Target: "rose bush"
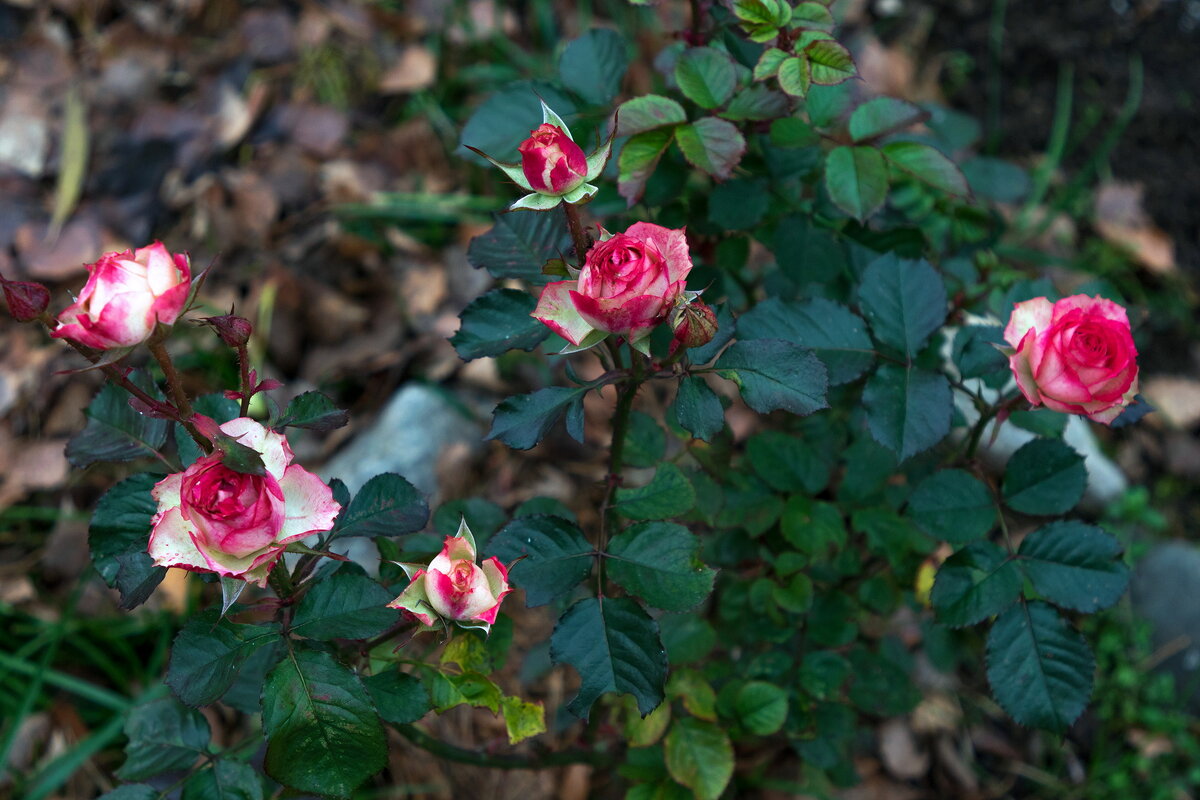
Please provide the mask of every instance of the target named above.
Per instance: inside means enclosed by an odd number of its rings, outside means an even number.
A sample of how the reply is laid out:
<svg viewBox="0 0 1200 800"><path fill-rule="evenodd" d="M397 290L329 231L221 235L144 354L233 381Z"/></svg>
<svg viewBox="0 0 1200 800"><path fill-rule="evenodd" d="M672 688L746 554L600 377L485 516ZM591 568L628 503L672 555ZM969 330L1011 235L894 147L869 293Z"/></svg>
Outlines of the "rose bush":
<svg viewBox="0 0 1200 800"><path fill-rule="evenodd" d="M183 310L189 294L191 274L189 257L185 254L173 254L159 241L148 246L119 253L107 253L88 267L89 278L77 300L59 315L59 326L50 334L57 338L66 338L95 349L111 349L136 345L149 338L158 323L173 324Z"/></svg>
<svg viewBox="0 0 1200 800"><path fill-rule="evenodd" d="M200 458L182 472L170 475L155 485L152 494L158 504L148 550L157 565L238 578L264 586L269 572L288 543L314 533L331 529L341 507L332 497L331 489L314 474L292 462L293 455L285 437L248 418L237 418L220 426L221 432L260 454L266 473L261 476L234 471L223 463L224 455L221 451Z"/></svg>
<svg viewBox="0 0 1200 800"><path fill-rule="evenodd" d="M1044 405L1060 412L1084 415L1097 422L1110 423L1131 403L1138 390L1137 352L1133 342L1126 310L1119 305L1104 298L1075 295L1051 303L1045 296L1017 303L1004 333L1005 340L1015 348L1010 357L1010 366L1022 393L1033 406Z"/></svg>
<svg viewBox="0 0 1200 800"><path fill-rule="evenodd" d="M461 627L491 629L504 597L511 591L506 567L495 557L488 558L478 566L475 562L477 548L472 534L464 519L455 535L446 537L442 550L428 565L401 564L410 578L409 586L388 606L409 612L425 626L434 627L442 620L453 621Z"/></svg>
<svg viewBox="0 0 1200 800"><path fill-rule="evenodd" d="M576 279L546 284L533 315L575 346L591 346L611 334L623 336L633 345L641 344L654 327L665 320L677 302L686 297L684 284L692 266L684 229L668 229L651 223L637 222L622 233L603 239L588 251L585 262Z"/></svg>

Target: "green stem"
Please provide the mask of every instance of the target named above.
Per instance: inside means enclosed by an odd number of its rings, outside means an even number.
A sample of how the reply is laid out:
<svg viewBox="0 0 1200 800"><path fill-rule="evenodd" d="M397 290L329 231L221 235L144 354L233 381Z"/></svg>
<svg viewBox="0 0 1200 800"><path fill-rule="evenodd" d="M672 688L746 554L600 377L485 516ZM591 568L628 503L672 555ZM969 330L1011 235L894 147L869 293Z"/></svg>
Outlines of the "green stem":
<svg viewBox="0 0 1200 800"><path fill-rule="evenodd" d="M285 565L281 563L269 571L268 578L269 584L281 601L286 601L290 600L295 592L294 585Z"/></svg>
<svg viewBox="0 0 1200 800"><path fill-rule="evenodd" d="M627 383L619 384L617 389L618 395L612 423L612 438L606 484L605 495L601 505L601 526L598 550L604 553L610 535L618 520L618 516L612 508L616 490L620 483L620 475L623 464L623 456L633 402L644 378L642 357L630 348L631 365L631 377ZM604 564L601 560L601 571ZM603 577L601 573L601 587Z"/></svg>
<svg viewBox="0 0 1200 800"><path fill-rule="evenodd" d="M964 461L971 461L974 457L984 431L990 421L996 417L1004 403L999 402L982 410L979 418L973 427L968 438L963 457Z"/></svg>
<svg viewBox="0 0 1200 800"><path fill-rule="evenodd" d="M563 203L569 230L576 250L576 263L581 269L584 264L588 246L588 241L577 206L567 202Z"/></svg>
<svg viewBox="0 0 1200 800"><path fill-rule="evenodd" d="M618 763L617 753L574 750L541 754L533 757L497 756L459 747L440 740L410 723L393 726L415 745L438 757L455 762L478 766L502 769L541 769L580 763L588 764L600 768L612 768Z"/></svg>

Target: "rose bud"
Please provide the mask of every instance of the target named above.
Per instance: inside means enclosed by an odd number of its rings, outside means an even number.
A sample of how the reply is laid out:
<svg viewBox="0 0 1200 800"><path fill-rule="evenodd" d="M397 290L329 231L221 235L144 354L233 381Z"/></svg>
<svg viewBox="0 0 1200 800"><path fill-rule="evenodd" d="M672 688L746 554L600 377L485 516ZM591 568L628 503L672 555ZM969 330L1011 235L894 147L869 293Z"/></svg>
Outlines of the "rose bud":
<svg viewBox="0 0 1200 800"><path fill-rule="evenodd" d="M408 612L427 627L435 627L451 620L463 628L479 628L487 632L495 621L501 601L511 590L507 578L507 568L494 556L477 565L475 539L463 518L456 535L446 537L442 551L426 566L415 564L400 564L410 578L409 586L387 606Z"/></svg>
<svg viewBox="0 0 1200 800"><path fill-rule="evenodd" d="M235 471L224 464L225 454L219 451L200 458L182 472L171 474L155 485L151 493L158 504L147 550L156 565L237 578L264 586L269 572L289 542L332 528L340 509L329 488L318 476L291 462L293 457L285 437L248 418L238 418L220 425L220 432L260 454L265 470L262 476Z"/></svg>
<svg viewBox="0 0 1200 800"><path fill-rule="evenodd" d="M225 344L231 347L237 348L246 346L253 331L251 324L247 319L232 314L202 318L200 322L212 328Z"/></svg>
<svg viewBox="0 0 1200 800"><path fill-rule="evenodd" d="M719 328L715 313L711 307L699 301L685 302L678 307L673 323L674 337L675 341L685 348L699 347L711 341Z"/></svg>
<svg viewBox="0 0 1200 800"><path fill-rule="evenodd" d="M77 300L59 315L59 326L50 334L57 338L67 338L95 349L109 349L134 346L146 340L154 331L157 324L172 324L182 312L188 298L191 274L188 255L170 253L160 241L149 246L121 253L107 253L88 267L89 278Z"/></svg>
<svg viewBox="0 0 1200 800"><path fill-rule="evenodd" d="M50 296L49 290L44 286L38 283L18 281L12 281L0 276L0 282L11 314L18 322L28 322L38 319L46 310L49 304Z"/></svg>
<svg viewBox="0 0 1200 800"><path fill-rule="evenodd" d="M1043 297L1016 303L1003 337L1015 348L1010 354L1010 366L1022 393L1033 406L1043 405L1060 412L1084 415L1096 422L1110 423L1133 401L1138 389L1137 354L1125 308L1107 299L1076 294L1053 303Z"/></svg>
<svg viewBox="0 0 1200 800"><path fill-rule="evenodd" d="M646 339L653 328L665 320L675 304L687 296L684 287L692 265L683 229L671 229L640 221L624 232L600 241L587 254L584 266L575 280L550 283L544 287L533 315L579 349L593 346L610 334L622 335L643 353L649 348Z"/></svg>
<svg viewBox="0 0 1200 800"><path fill-rule="evenodd" d="M475 148L467 146L471 150L499 168L520 187L529 193L511 205L510 209L552 210L562 202L577 204L589 199L599 189L589 183L600 175L609 159L616 128L614 124L607 141L589 156L585 156L582 150L574 140L568 127L557 114L542 101L543 121L518 148L522 162L515 164L500 162Z"/></svg>

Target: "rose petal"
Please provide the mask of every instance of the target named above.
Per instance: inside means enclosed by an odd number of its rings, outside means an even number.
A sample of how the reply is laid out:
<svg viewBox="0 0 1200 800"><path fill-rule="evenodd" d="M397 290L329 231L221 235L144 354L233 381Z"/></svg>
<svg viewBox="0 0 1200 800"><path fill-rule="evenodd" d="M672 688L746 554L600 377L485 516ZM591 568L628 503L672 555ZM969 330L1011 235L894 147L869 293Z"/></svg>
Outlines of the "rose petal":
<svg viewBox="0 0 1200 800"><path fill-rule="evenodd" d="M645 295L620 300L604 298L596 299L572 290L570 296L581 316L594 328L622 335L656 325L665 317L664 300L660 297Z"/></svg>
<svg viewBox="0 0 1200 800"><path fill-rule="evenodd" d="M158 566L169 567L179 567L191 570L207 570L207 563L192 537L193 528L181 515L178 508L168 508L157 518L150 535L147 552Z"/></svg>
<svg viewBox="0 0 1200 800"><path fill-rule="evenodd" d="M636 222L626 230L625 234L654 245L666 261L669 280L672 283L685 280L692 268L692 263L686 237L686 228L673 229L647 222Z"/></svg>
<svg viewBox="0 0 1200 800"><path fill-rule="evenodd" d="M1108 320L1119 323L1128 329L1129 325L1127 311L1117 303L1101 297L1089 297L1085 295L1074 295L1055 302L1053 309L1054 313L1052 323L1056 323L1062 318L1076 310L1089 314L1098 315Z"/></svg>
<svg viewBox="0 0 1200 800"><path fill-rule="evenodd" d="M415 574L409 584L398 597L388 604L388 607L408 612L418 619L424 626L433 627L437 624L438 616L429 602L425 587L427 573L422 571Z"/></svg>
<svg viewBox="0 0 1200 800"><path fill-rule="evenodd" d="M295 464L286 467L279 484L284 496L285 510L285 520L276 537L276 542L285 543L318 532L330 530L342 506L332 498L332 490L316 475Z"/></svg>
<svg viewBox="0 0 1200 800"><path fill-rule="evenodd" d="M1046 297L1041 297L1014 304L1014 308L1004 332L1004 338L1010 345L1017 347L1030 329L1044 331L1050 327L1053 317L1053 305Z"/></svg>
<svg viewBox="0 0 1200 800"><path fill-rule="evenodd" d="M532 315L548 326L556 333L576 346L595 329L580 314L571 299L571 293L575 288L575 281L563 281L547 284L542 290L538 304Z"/></svg>

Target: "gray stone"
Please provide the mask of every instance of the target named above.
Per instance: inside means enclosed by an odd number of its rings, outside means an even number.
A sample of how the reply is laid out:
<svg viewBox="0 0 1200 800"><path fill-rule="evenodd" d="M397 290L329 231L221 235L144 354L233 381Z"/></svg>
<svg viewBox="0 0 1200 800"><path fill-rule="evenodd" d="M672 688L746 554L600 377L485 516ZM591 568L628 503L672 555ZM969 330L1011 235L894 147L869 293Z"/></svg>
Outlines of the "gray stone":
<svg viewBox="0 0 1200 800"><path fill-rule="evenodd" d="M1200 549L1184 542L1169 542L1156 545L1137 565L1131 583L1131 596L1135 610L1151 624L1154 648L1171 652L1157 667L1174 675L1177 690L1192 712L1200 714L1200 603L1195 602L1200 595Z"/></svg>

